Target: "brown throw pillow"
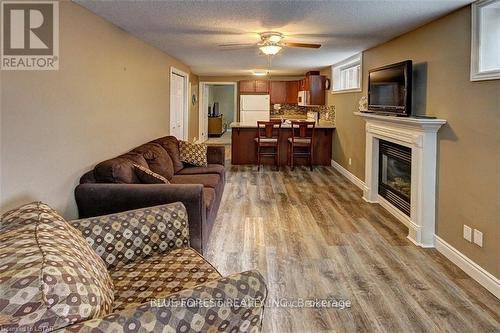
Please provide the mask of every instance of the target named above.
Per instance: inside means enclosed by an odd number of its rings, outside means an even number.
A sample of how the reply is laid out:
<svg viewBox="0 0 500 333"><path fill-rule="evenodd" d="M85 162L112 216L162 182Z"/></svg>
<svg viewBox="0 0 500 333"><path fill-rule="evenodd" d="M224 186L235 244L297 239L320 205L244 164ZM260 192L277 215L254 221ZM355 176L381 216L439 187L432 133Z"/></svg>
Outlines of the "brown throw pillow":
<svg viewBox="0 0 500 333"><path fill-rule="evenodd" d="M154 172L149 169L137 164L133 164L137 176L142 183L149 184L169 184L170 182L164 177Z"/></svg>
<svg viewBox="0 0 500 333"><path fill-rule="evenodd" d="M179 141L180 158L182 162L190 164L196 166L207 167L207 146L204 144L191 143L186 141Z"/></svg>

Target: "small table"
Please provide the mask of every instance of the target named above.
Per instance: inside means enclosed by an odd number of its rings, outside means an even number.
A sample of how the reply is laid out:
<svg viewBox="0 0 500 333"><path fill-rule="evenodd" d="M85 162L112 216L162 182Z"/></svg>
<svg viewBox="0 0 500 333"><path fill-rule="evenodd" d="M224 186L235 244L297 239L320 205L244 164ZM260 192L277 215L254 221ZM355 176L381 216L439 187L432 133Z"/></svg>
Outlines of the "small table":
<svg viewBox="0 0 500 333"><path fill-rule="evenodd" d="M215 117L211 116L208 117L208 135L211 136L216 136L220 137L221 136L225 133L226 129L224 125L224 119L223 115L220 115Z"/></svg>

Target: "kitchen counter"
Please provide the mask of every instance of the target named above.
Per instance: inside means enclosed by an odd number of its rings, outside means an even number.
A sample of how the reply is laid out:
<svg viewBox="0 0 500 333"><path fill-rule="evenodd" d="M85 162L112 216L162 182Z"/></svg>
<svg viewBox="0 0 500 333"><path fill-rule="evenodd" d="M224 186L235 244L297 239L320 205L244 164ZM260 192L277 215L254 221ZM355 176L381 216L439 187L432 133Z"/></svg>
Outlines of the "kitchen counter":
<svg viewBox="0 0 500 333"><path fill-rule="evenodd" d="M230 125L231 128L252 128L256 129L258 124L254 123L250 123L232 122ZM335 124L331 122L323 121L320 120L316 125L316 129L335 129ZM282 128L290 128L292 124L288 123L284 123L286 124L282 124Z"/></svg>
<svg viewBox="0 0 500 333"><path fill-rule="evenodd" d="M254 139L257 137L257 123L247 123L233 122L231 125L231 163L234 165L257 165L257 147ZM333 131L335 130L335 126L332 122L320 121L315 128L315 134L313 142L313 165L319 165L330 166L332 158ZM288 140L291 136L291 124L283 124L281 128L279 143L280 147L279 156L279 165L283 166L288 164ZM261 162L264 164L274 164L274 158L263 158ZM296 165L306 164L307 160L303 158L298 158L294 161Z"/></svg>

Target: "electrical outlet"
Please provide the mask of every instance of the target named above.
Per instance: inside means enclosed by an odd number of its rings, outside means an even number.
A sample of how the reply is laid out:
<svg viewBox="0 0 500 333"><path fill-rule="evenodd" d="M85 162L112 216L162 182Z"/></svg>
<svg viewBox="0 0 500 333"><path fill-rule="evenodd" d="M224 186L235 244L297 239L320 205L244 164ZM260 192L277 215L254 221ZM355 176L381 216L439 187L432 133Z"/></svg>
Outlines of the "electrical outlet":
<svg viewBox="0 0 500 333"><path fill-rule="evenodd" d="M472 228L466 225L464 225L463 228L463 238L470 242L472 242Z"/></svg>
<svg viewBox="0 0 500 333"><path fill-rule="evenodd" d="M352 165L352 160L350 157L348 160L348 164L351 165Z"/></svg>
<svg viewBox="0 0 500 333"><path fill-rule="evenodd" d="M483 246L483 233L476 229L474 229L474 243L481 247Z"/></svg>

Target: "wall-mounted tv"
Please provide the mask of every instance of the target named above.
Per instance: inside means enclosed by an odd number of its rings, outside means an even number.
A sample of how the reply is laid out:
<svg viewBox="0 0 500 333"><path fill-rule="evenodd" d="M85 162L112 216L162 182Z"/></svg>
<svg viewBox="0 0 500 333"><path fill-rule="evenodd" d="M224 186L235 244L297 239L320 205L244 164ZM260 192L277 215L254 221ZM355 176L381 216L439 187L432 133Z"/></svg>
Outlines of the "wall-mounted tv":
<svg viewBox="0 0 500 333"><path fill-rule="evenodd" d="M408 60L399 63L393 64L370 70L368 74L368 110L378 113L385 114L391 114L405 116L411 116L411 110L412 74L412 61Z"/></svg>

